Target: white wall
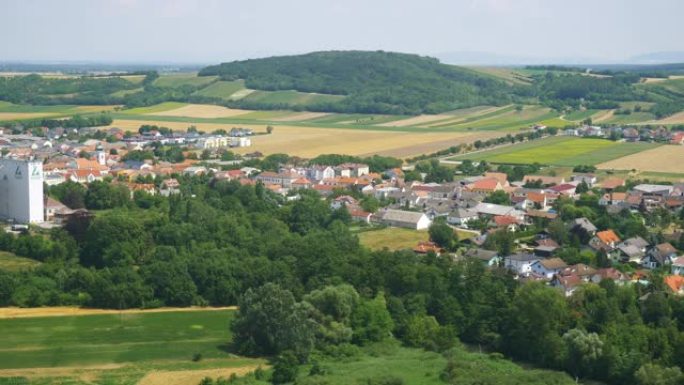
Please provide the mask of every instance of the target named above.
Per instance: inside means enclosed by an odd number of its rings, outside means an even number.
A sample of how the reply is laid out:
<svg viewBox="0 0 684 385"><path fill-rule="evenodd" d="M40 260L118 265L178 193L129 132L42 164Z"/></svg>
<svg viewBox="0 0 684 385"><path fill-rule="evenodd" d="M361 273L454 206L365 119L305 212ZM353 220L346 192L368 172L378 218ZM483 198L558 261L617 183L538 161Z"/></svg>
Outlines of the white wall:
<svg viewBox="0 0 684 385"><path fill-rule="evenodd" d="M43 176L42 163L39 161L28 161L22 160L0 159L0 217L7 219L13 219L18 222L23 223L29 223L42 222L44 218L43 183Z"/></svg>

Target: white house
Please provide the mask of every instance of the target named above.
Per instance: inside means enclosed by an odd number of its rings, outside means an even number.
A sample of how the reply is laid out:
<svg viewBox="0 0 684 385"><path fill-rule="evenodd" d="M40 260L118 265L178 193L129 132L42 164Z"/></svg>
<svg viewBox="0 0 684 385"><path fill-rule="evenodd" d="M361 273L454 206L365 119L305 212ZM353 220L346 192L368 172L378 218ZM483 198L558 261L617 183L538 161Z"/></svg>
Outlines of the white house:
<svg viewBox="0 0 684 385"><path fill-rule="evenodd" d="M538 275L543 276L550 280L554 275L558 274L568 266L562 259L558 258L549 258L535 261L530 267L531 267L532 272Z"/></svg>
<svg viewBox="0 0 684 385"><path fill-rule="evenodd" d="M671 266L672 272L673 274L680 275L684 275L684 256L681 256L674 259Z"/></svg>
<svg viewBox="0 0 684 385"><path fill-rule="evenodd" d="M515 273L519 276L528 276L532 271L532 266L535 262L539 261L540 258L532 254L518 253L519 254L514 254L504 257L504 263L505 267Z"/></svg>
<svg viewBox="0 0 684 385"><path fill-rule="evenodd" d="M457 208L447 215L447 222L453 225L465 227L467 228L467 224L469 221L478 219L478 213L474 210L471 209Z"/></svg>

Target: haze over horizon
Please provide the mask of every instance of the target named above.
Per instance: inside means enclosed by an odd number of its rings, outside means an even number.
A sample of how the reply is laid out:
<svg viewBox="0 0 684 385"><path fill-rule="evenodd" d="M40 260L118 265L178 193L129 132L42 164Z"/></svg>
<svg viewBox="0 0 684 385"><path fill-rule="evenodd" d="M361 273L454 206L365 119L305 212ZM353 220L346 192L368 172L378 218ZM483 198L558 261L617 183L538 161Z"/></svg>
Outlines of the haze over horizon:
<svg viewBox="0 0 684 385"><path fill-rule="evenodd" d="M112 0L94 1L3 0L4 21L0 26L0 61L83 62L118 62L215 63L249 58L327 50L386 50L436 56L447 62L468 64L559 63L603 63L684 61L684 40L679 27L679 18L684 12L684 2L676 0L655 0L646 5L635 0L588 1L533 0L395 1L383 0L368 2L353 0L342 2L319 0L270 1L170 0Z"/></svg>

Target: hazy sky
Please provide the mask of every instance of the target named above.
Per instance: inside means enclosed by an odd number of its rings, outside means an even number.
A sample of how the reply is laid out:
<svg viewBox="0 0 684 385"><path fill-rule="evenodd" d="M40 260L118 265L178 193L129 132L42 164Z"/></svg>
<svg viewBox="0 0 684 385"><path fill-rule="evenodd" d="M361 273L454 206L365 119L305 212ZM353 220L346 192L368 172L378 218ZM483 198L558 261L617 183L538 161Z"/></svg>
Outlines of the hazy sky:
<svg viewBox="0 0 684 385"><path fill-rule="evenodd" d="M684 11L684 0L342 0L0 0L0 60L79 61L117 61L217 62L251 57L334 49L380 49L433 55L448 52L477 51L506 56L541 58L582 58L613 61L648 52L684 51L684 31L680 22Z"/></svg>

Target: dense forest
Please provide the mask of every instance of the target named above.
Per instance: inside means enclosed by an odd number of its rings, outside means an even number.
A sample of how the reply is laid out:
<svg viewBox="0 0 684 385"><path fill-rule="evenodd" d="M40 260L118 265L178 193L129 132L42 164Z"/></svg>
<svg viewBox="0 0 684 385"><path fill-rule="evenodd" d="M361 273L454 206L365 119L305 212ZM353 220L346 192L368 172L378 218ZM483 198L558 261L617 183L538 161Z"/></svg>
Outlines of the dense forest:
<svg viewBox="0 0 684 385"><path fill-rule="evenodd" d="M503 269L488 270L478 261L457 261L432 254L418 255L410 251L371 251L360 245L357 237L350 229L350 217L345 210L334 210L314 192L302 191L300 200L287 200L260 186L242 186L236 182L217 182L207 177L180 177L182 194L168 198L136 192L132 201L125 186L100 181L86 188L71 183L49 192L73 206L83 205L103 210L96 215L75 216L63 229L53 229L46 234L0 235L0 249L44 262L40 266L21 272L0 272L0 306L77 305L110 308L241 304L240 313L234 327L236 351L247 354L292 355L301 363L314 348L342 352L351 347L393 337L407 345L447 352L459 340L541 367L565 370L574 377L599 379L610 384L643 384L643 376L666 376L681 379L680 368L684 363L684 299L668 295L657 275L648 286L638 284L618 286L609 280L585 286L570 298L540 283L521 284ZM629 213L608 217L592 196L586 195L576 205L561 199L557 208L565 220L587 215L598 223L605 221L623 234L641 234L645 226ZM503 253L513 240L502 234L494 236L491 246ZM537 223L541 227L557 228L553 223ZM430 229L434 238L441 231Z"/></svg>
<svg viewBox="0 0 684 385"><path fill-rule="evenodd" d="M442 64L436 59L401 53L352 51L340 52L332 51L234 62L207 67L200 71L199 76L219 75L224 80L244 79L248 88L271 91L285 90L342 95L348 96L343 101L313 108L353 112L379 112L401 114L433 113L484 104L495 105L510 103L514 97L514 90L502 82L463 68Z"/></svg>

